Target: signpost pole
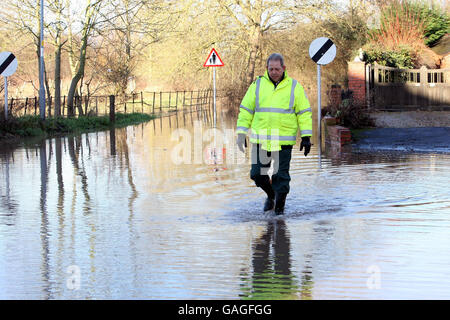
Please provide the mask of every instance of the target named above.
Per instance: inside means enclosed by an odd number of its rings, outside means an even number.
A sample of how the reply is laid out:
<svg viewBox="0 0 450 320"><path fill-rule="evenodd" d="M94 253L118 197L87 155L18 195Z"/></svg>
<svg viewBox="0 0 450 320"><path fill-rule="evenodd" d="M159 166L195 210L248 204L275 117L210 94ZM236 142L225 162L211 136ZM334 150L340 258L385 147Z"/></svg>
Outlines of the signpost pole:
<svg viewBox="0 0 450 320"><path fill-rule="evenodd" d="M317 65L317 86L318 94L317 92L318 116L318 124L317 128L318 142L318 150L319 164L320 166L321 160L322 135L321 128L321 65L326 65L333 61L336 55L336 47L333 42L329 39L325 37L321 37L314 40L310 45L309 50L309 54L311 58Z"/></svg>
<svg viewBox="0 0 450 320"><path fill-rule="evenodd" d="M213 67L213 100L214 118L214 128L216 128L216 67Z"/></svg>
<svg viewBox="0 0 450 320"><path fill-rule="evenodd" d="M8 120L8 79L9 76L13 75L17 68L17 60L15 56L10 52L6 51L0 53L0 75L4 77L4 98L5 96L4 110L5 120Z"/></svg>
<svg viewBox="0 0 450 320"><path fill-rule="evenodd" d="M4 80L4 87L5 105L4 109L5 115L5 120L8 120L8 85L7 78L5 75Z"/></svg>
<svg viewBox="0 0 450 320"><path fill-rule="evenodd" d="M213 150L211 150L210 154L214 160L214 163L217 164L217 160L216 139L216 124L217 120L216 101L216 67L224 66L224 64L220 57L214 48L213 48L207 58L204 64L202 65L205 67L212 67L213 69L213 122L214 142L214 146Z"/></svg>
<svg viewBox="0 0 450 320"><path fill-rule="evenodd" d="M320 160L321 152L321 105L321 65L319 64L317 64L317 78L318 98L318 146L319 158Z"/></svg>

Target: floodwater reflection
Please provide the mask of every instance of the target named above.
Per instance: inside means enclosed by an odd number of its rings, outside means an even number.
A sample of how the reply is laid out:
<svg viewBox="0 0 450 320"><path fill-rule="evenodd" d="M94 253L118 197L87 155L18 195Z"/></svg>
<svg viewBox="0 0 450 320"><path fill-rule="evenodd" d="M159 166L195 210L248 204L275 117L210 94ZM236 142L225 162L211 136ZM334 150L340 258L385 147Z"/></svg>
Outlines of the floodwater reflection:
<svg viewBox="0 0 450 320"><path fill-rule="evenodd" d="M253 299L257 300L266 299L268 300L273 299L285 300L290 299L310 299L313 285L313 279L308 265L302 273L300 282L293 273L291 266L291 250L290 245L289 232L283 219L272 219L267 222L267 228L257 240L253 247L252 262L252 272L250 276L246 274L242 278L242 294L239 296L244 299Z"/></svg>
<svg viewBox="0 0 450 320"><path fill-rule="evenodd" d="M200 122L205 133L212 126L209 112L194 112L172 116L125 128L29 143L20 147L0 150L0 270L0 298L7 299L306 299L450 298L450 258L447 253L450 246L450 199L448 195L448 182L450 178L450 154L373 153L322 154L320 162L315 148L307 158L294 147L291 165L291 191L288 197L285 216L279 218L261 212L264 196L249 178L248 156L238 153L232 136L225 136L223 149L217 151L221 161L174 164L173 149L181 143L172 135L179 127L194 136ZM194 147L200 145L202 156L208 157L210 140L192 141L191 159L196 159ZM233 129L235 121L219 115L218 130ZM368 284L374 275L367 270L379 270L379 285L375 289Z"/></svg>

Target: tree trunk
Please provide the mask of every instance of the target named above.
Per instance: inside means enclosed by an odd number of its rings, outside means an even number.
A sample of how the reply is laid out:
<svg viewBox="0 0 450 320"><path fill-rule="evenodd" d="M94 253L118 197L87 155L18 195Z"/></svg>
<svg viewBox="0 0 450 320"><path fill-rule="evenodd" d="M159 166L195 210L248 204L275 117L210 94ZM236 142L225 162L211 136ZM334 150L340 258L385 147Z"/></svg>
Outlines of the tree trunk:
<svg viewBox="0 0 450 320"><path fill-rule="evenodd" d="M45 61L44 63L44 82L46 90L47 96L47 101L46 105L48 108L48 115L50 118L51 114L51 109L52 105L51 100L51 95L49 83L46 69L45 65Z"/></svg>
<svg viewBox="0 0 450 320"><path fill-rule="evenodd" d="M61 53L63 44L61 42L62 31L61 20L62 12L63 8L62 5L62 1L58 1L57 20L57 29L55 43L54 42L55 48L55 95L54 93L55 98L54 105L55 110L54 114L56 118L61 116Z"/></svg>
<svg viewBox="0 0 450 320"><path fill-rule="evenodd" d="M247 75L246 83L248 87L255 79L255 68L257 60L258 55L260 50L261 36L258 30L253 30L252 34L250 38L249 47L250 45L250 51L247 70L248 70Z"/></svg>
<svg viewBox="0 0 450 320"><path fill-rule="evenodd" d="M58 37L56 42L55 59L55 110L54 114L56 118L61 116L61 40L59 36Z"/></svg>
<svg viewBox="0 0 450 320"><path fill-rule="evenodd" d="M82 42L79 59L78 66L76 73L73 77L69 88L67 105L68 107L68 113L70 116L74 116L74 98L78 83L84 75L84 71L85 67L87 50L87 44L90 31L93 26L94 22L92 21L96 12L97 12L100 2L96 2L95 4L91 5L91 1L88 1L85 13L85 20L82 32ZM76 106L78 106L79 115L83 115L83 109L81 104Z"/></svg>

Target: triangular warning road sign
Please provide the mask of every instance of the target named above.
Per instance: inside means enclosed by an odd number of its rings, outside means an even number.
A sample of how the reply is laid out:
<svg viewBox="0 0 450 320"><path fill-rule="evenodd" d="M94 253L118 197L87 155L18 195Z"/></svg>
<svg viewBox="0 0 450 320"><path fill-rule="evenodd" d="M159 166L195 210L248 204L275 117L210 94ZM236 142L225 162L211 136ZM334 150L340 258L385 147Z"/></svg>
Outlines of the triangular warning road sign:
<svg viewBox="0 0 450 320"><path fill-rule="evenodd" d="M224 66L224 64L217 52L214 48L213 48L207 58L203 66L206 67L220 67Z"/></svg>

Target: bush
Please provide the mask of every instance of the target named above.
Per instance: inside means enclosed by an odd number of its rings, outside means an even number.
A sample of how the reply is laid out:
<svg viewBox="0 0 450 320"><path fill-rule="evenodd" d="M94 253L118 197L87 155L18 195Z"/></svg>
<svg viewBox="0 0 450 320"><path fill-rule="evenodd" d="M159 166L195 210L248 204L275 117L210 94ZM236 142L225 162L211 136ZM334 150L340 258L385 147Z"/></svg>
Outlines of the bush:
<svg viewBox="0 0 450 320"><path fill-rule="evenodd" d="M417 15L418 15L423 22L424 28L424 41L427 46L432 47L437 44L437 43L445 34L450 33L450 18L443 8L438 5L433 4L431 7L426 3L422 2L413 2L409 4L412 11Z"/></svg>
<svg viewBox="0 0 450 320"><path fill-rule="evenodd" d="M374 123L369 114L368 110L365 106L355 103L353 98L353 94L351 90L343 90L341 96L342 100L338 107L328 107L325 111L325 113L331 116L336 118L341 125L354 129L370 127L374 126Z"/></svg>
<svg viewBox="0 0 450 320"><path fill-rule="evenodd" d="M378 46L371 45L366 47L366 51L365 52L366 56L365 60L369 63L373 63L376 62L381 65L397 68L406 69L414 68L417 57L413 50L407 46L402 46L395 50L384 50Z"/></svg>
<svg viewBox="0 0 450 320"><path fill-rule="evenodd" d="M413 68L420 52L426 47L424 42L425 18L406 1L392 0L388 2L389 3L381 8L380 29L374 29L369 32L369 42L364 48L366 53L368 62L376 62L382 65L399 68Z"/></svg>

